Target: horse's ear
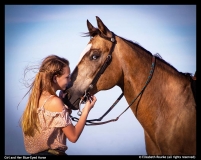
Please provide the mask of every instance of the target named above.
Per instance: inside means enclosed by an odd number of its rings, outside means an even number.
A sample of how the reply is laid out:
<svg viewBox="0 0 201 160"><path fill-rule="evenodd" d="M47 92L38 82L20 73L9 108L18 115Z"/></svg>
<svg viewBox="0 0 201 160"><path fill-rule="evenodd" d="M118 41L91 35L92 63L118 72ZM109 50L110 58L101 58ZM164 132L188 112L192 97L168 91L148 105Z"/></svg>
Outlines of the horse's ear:
<svg viewBox="0 0 201 160"><path fill-rule="evenodd" d="M91 34L93 34L93 31L97 30L96 29L87 19L87 25L90 36L95 36Z"/></svg>
<svg viewBox="0 0 201 160"><path fill-rule="evenodd" d="M112 37L112 33L111 32L104 24L98 16L96 16L96 18L99 30L108 37Z"/></svg>

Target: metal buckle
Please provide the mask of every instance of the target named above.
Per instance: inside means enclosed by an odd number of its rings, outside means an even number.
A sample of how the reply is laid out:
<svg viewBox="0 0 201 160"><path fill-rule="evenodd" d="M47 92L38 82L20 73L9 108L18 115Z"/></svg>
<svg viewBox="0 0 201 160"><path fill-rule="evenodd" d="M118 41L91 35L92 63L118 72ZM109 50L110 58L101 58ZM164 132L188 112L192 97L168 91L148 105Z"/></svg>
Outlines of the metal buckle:
<svg viewBox="0 0 201 160"><path fill-rule="evenodd" d="M115 40L112 36L111 41L114 42L115 42Z"/></svg>

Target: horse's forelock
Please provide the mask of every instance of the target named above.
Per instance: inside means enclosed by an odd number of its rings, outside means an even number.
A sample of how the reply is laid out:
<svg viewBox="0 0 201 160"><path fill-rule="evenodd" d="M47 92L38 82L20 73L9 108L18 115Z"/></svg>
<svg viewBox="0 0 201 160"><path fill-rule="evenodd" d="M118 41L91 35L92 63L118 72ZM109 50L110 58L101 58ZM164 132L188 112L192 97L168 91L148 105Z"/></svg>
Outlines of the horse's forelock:
<svg viewBox="0 0 201 160"><path fill-rule="evenodd" d="M100 34L100 33L99 29L95 28L91 31L83 33L83 37L93 37L99 34Z"/></svg>

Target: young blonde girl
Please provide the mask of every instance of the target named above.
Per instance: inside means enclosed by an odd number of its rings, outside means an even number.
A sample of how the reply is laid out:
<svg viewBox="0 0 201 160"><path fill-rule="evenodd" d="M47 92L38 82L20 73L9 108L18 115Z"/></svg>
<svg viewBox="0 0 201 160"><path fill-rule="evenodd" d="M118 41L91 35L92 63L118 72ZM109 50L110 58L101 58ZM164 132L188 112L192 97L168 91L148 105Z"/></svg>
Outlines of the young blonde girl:
<svg viewBox="0 0 201 160"><path fill-rule="evenodd" d="M88 115L91 109L94 105L97 100L95 96L92 96L92 101L87 101L82 111L82 114L79 120L75 126L73 125L69 116L71 111L63 102L61 98L57 96L56 92L59 90L65 90L67 86L70 81L70 73L69 62L67 59L54 55L50 55L43 60L38 72L36 75L34 80L30 87L30 96L27 104L21 119L21 123L24 139L24 143L26 151L30 154L35 155L66 155L65 151L67 151L66 138L70 141L74 143L77 141L83 130Z"/></svg>

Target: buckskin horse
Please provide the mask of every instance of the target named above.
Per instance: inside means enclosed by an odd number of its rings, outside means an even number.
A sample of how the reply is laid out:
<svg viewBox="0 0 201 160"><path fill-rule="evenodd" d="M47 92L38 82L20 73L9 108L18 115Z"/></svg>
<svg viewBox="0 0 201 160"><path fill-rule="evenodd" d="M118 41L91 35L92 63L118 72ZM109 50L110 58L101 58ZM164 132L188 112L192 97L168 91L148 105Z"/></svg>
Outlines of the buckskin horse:
<svg viewBox="0 0 201 160"><path fill-rule="evenodd" d="M83 51L77 65L74 69L71 76L71 84L65 91L67 94L63 101L70 107L75 110L79 110L79 116L81 113L80 108L80 104L85 102L87 98L90 98L90 94L95 94L102 90L108 90L118 85L122 91L122 95L117 100L112 107L118 102L123 94L133 113L144 129L146 149L148 155L196 155L196 103L192 87L192 75L180 72L171 65L157 55L154 55L140 45L119 36L115 34L107 28L100 18L96 16L98 28L96 28L87 20L88 32L84 35L92 37ZM93 125L98 124L89 120L88 122ZM112 109L111 107L104 116ZM98 121L101 119L95 119Z"/></svg>

